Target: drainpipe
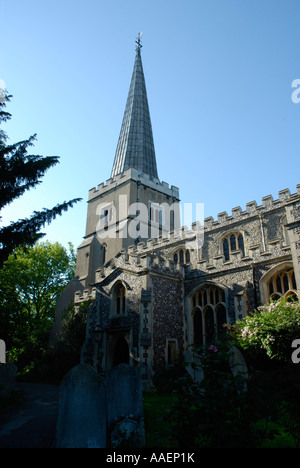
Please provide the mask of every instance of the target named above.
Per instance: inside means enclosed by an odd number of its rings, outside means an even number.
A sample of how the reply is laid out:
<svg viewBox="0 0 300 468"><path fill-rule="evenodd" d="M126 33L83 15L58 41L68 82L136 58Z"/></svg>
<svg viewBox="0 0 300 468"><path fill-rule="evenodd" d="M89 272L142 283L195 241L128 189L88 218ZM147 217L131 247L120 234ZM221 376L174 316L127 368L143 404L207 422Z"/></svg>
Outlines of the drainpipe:
<svg viewBox="0 0 300 468"><path fill-rule="evenodd" d="M252 278L253 282L254 298L254 307L256 310L258 306L257 295L256 277L256 270L254 265L252 265Z"/></svg>

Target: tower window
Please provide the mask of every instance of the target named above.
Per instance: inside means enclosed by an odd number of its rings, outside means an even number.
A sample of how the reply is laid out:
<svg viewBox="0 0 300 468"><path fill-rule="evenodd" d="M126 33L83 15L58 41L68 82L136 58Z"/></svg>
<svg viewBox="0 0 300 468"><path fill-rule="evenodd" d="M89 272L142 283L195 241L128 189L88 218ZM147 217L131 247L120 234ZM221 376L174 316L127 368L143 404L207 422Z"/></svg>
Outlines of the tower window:
<svg viewBox="0 0 300 468"><path fill-rule="evenodd" d="M164 223L164 207L157 203L150 202L149 219L149 221L161 227Z"/></svg>
<svg viewBox="0 0 300 468"><path fill-rule="evenodd" d="M113 222L115 219L115 208L113 203L110 203L105 205L101 208L100 215L100 226L103 227L107 226L108 224Z"/></svg>

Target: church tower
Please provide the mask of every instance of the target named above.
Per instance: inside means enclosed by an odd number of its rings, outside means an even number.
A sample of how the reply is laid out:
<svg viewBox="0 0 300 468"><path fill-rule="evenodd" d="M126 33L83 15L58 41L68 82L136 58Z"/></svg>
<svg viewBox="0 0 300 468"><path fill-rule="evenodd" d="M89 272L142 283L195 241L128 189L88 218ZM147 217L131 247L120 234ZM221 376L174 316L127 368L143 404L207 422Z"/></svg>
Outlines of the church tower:
<svg viewBox="0 0 300 468"><path fill-rule="evenodd" d="M159 180L158 175L154 143L146 88L141 55L141 39L139 34L136 44L136 53L129 91L110 179L89 191L87 219L85 237L78 249L76 275L85 289L95 282L95 271L112 259L121 251L137 244L150 238L157 238L179 228L180 224L179 205L179 189Z"/></svg>

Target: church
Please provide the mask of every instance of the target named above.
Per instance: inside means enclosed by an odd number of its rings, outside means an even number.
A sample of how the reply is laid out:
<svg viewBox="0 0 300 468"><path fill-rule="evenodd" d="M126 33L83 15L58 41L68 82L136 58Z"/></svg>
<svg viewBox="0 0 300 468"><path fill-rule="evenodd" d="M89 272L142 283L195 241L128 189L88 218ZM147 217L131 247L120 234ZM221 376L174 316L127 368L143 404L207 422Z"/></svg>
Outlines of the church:
<svg viewBox="0 0 300 468"><path fill-rule="evenodd" d="M258 205L255 201L248 202L245 209L234 207L231 213L220 212L215 220L211 216L202 220L199 207L200 219L188 226L181 226L179 188L159 180L141 53L140 35L136 42L136 53L129 91L110 178L90 190L88 195L86 229L84 238L77 252L76 275L57 302L56 321L53 333L58 333L63 309L72 301L77 305L88 300L92 300L87 316L86 338L82 350L82 361L104 371L122 362L140 368L144 388L150 388L161 373L175 365L178 356L185 356L190 346L208 345L221 334L224 323L231 323L242 318L261 305L285 295L292 295L297 301L300 294L300 183L293 194L289 189L282 189L274 200L272 195L265 196Z"/></svg>

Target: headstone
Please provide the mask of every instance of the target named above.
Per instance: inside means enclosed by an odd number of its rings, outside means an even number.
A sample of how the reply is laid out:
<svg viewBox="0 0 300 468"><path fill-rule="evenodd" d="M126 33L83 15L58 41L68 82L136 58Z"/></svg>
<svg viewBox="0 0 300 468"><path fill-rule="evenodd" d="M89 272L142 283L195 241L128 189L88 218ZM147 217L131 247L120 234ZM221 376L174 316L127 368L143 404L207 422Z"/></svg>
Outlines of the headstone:
<svg viewBox="0 0 300 468"><path fill-rule="evenodd" d="M0 364L0 398L5 399L9 398L12 392L14 391L15 387L16 378L17 372L17 368L18 367L13 364L8 363L6 364Z"/></svg>
<svg viewBox="0 0 300 468"><path fill-rule="evenodd" d="M248 370L245 359L239 349L233 346L231 346L229 354L229 362L231 369L232 374L237 382L238 390L243 392L247 390Z"/></svg>
<svg viewBox="0 0 300 468"><path fill-rule="evenodd" d="M201 366L201 360L199 356L194 350L190 349L188 349L185 355L186 370L189 374L195 383L199 383L203 380L204 376L204 374L203 370Z"/></svg>
<svg viewBox="0 0 300 468"><path fill-rule="evenodd" d="M60 392L56 439L56 448L106 448L106 395L105 382L98 372L92 367L86 364L80 364L75 367L66 375L61 384Z"/></svg>
<svg viewBox="0 0 300 468"><path fill-rule="evenodd" d="M130 443L132 447L143 447L145 442L143 407L142 383L140 369L132 367L124 363L114 367L107 372L107 407L108 429L111 436L111 442L113 446L125 446Z"/></svg>

